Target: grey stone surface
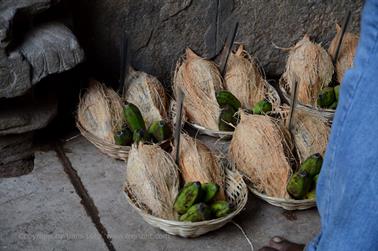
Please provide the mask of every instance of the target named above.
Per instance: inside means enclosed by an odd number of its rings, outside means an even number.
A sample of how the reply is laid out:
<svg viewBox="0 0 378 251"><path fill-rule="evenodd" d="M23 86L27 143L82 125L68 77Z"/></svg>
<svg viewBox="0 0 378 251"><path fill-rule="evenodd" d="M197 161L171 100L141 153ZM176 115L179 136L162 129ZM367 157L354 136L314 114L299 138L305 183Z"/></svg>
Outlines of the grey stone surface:
<svg viewBox="0 0 378 251"><path fill-rule="evenodd" d="M33 29L27 36L26 40L20 45L20 51L32 67L32 84L36 83L49 74L58 73L71 69L79 63L83 61L84 57L84 52L78 43L75 36L73 34L66 26L60 23L48 23Z"/></svg>
<svg viewBox="0 0 378 251"><path fill-rule="evenodd" d="M106 156L82 137L78 137L65 144L67 155L97 206L102 222L107 229L114 245L117 250L231 250L250 250L249 246L239 229L230 223L218 230L194 239L186 239L169 235L162 231L154 228L146 223L128 204L122 193L122 187L125 171L125 164L121 161L114 160ZM256 250L266 244L271 237L278 234L302 243L309 241L319 231L319 217L316 210L308 210L300 212L288 213L281 209L269 205L250 195L247 207L235 220L245 231L254 244ZM210 146L215 143L205 139Z"/></svg>
<svg viewBox="0 0 378 251"><path fill-rule="evenodd" d="M6 100L1 103L1 106L5 108L0 110L0 136L11 134L18 134L35 130L43 128L54 118L57 113L57 101L55 95L50 95L33 99L29 97L14 99Z"/></svg>
<svg viewBox="0 0 378 251"><path fill-rule="evenodd" d="M16 178L0 178L0 250L29 250L33 251L54 250L107 250L104 243L90 219L83 208L80 199L76 194L74 190L54 152L51 151L47 152L36 152L35 169L31 174Z"/></svg>
<svg viewBox="0 0 378 251"><path fill-rule="evenodd" d="M32 145L33 137L33 133L24 133L24 134L0 136L0 165L15 161L21 159L27 158L32 156L33 152Z"/></svg>
<svg viewBox="0 0 378 251"><path fill-rule="evenodd" d="M84 53L73 34L65 25L58 23L48 23L32 29L25 37L20 46L9 54L9 58L6 54L0 57L0 76L2 80L0 83L0 97L6 97L6 98L18 96L23 94L31 88L31 86L37 83L43 78L50 74L62 72L72 68L84 60Z"/></svg>
<svg viewBox="0 0 378 251"><path fill-rule="evenodd" d="M23 175L30 173L33 169L34 165L34 153L27 153L30 154L28 157L21 158L17 158L16 160L8 162L4 164L0 164L0 178L13 177L15 177Z"/></svg>
<svg viewBox="0 0 378 251"><path fill-rule="evenodd" d="M244 43L248 51L255 55L268 75L280 75L283 71L286 59L286 52L276 49L272 43L282 47L288 47L294 45L306 32L317 42L321 42L327 46L335 33L335 22L342 23L348 9L352 10L352 19L349 31L358 32L362 0L352 1L353 0L339 1L335 0L327 1L312 0L308 1L295 0L291 1L237 0L212 0L182 1L160 0L156 1L142 0L135 0L127 1L115 0L99 1L79 0L74 11L79 35L81 40L88 51L87 56L93 61L95 73L101 75L106 79L116 81L119 75L120 42L122 33L125 29L129 34L133 65L137 68L157 76L168 85L176 60L183 54L185 47L189 46L202 55L207 57L212 56L220 50L231 24L238 20L240 24L236 41Z"/></svg>
<svg viewBox="0 0 378 251"><path fill-rule="evenodd" d="M0 136L0 177L13 177L23 175L28 173L33 170L34 151L32 147L33 143L33 132L29 133L17 134L2 136Z"/></svg>
<svg viewBox="0 0 378 251"><path fill-rule="evenodd" d="M14 19L18 14L22 13L22 15L30 17L43 11L49 8L53 4L59 2L59 0L16 0L18 1L12 0L2 0L0 3L0 51L3 51L8 45L11 41Z"/></svg>

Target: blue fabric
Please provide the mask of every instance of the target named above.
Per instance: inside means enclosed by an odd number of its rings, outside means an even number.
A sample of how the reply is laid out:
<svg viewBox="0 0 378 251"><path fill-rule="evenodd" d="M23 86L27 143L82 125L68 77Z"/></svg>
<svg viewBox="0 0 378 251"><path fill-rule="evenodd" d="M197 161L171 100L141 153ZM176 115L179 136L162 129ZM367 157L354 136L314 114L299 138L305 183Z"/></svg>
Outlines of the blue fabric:
<svg viewBox="0 0 378 251"><path fill-rule="evenodd" d="M362 16L360 38L353 67L345 74L340 92L340 98L333 124L332 130L321 173L319 177L317 189L317 203L322 225L320 234L306 246L306 250L311 251L317 250L342 251L365 251L378 250L378 0L366 0Z"/></svg>

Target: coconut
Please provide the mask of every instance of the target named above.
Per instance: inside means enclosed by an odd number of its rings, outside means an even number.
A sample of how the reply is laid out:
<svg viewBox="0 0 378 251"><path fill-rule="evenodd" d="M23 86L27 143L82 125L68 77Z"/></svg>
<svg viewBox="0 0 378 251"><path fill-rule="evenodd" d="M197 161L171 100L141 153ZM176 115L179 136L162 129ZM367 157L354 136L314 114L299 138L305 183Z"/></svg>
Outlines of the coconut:
<svg viewBox="0 0 378 251"><path fill-rule="evenodd" d="M279 124L277 120L271 117L262 115L252 115L241 112L241 119L235 130L230 144L229 153L230 158L235 164L238 170L242 172L252 183L256 189L269 196L280 198L289 198L286 188L288 180L292 172L291 163L294 159L292 152L292 146L289 139L289 134L287 130Z"/></svg>
<svg viewBox="0 0 378 251"><path fill-rule="evenodd" d="M259 69L251 56L244 50L243 45L240 45L236 52L232 52L229 56L226 68L225 77L225 88L235 95L241 103L243 108L250 108L263 99L267 96L267 89L266 82L259 70Z"/></svg>
<svg viewBox="0 0 378 251"><path fill-rule="evenodd" d="M115 91L92 79L86 92L80 100L78 108L78 120L82 127L94 135L103 140L114 144L114 133L122 128L123 120L123 104L120 96Z"/></svg>
<svg viewBox="0 0 378 251"><path fill-rule="evenodd" d="M298 99L301 103L316 106L316 103L320 90L331 82L334 70L331 58L326 51L320 45L311 42L308 35L305 35L303 39L298 42L294 47L290 48L289 56L287 62L285 71L283 75L284 81L286 83L284 87L289 93L293 93L291 89L295 80L298 84Z"/></svg>
<svg viewBox="0 0 378 251"><path fill-rule="evenodd" d="M131 67L129 67L129 71L127 76L126 81L127 90L124 90L123 98L128 102L132 103L137 106L140 110L143 117L148 127L153 121L166 120L168 113L168 99L163 86L157 78L144 72L135 70Z"/></svg>
<svg viewBox="0 0 378 251"><path fill-rule="evenodd" d="M328 121L323 117L299 108L297 108L293 116L293 124L292 133L298 153L299 157L302 162L313 154L320 153L323 157L326 150L329 135L330 131L330 126Z"/></svg>
<svg viewBox="0 0 378 251"><path fill-rule="evenodd" d="M177 63L175 71L173 85L177 97L179 87L185 95L184 108L186 115L190 121L200 125L209 129L218 130L218 124L220 113L220 108L216 99L216 92L222 89L222 80L221 75L215 63L200 57L194 53L189 47L186 51L185 58Z"/></svg>
<svg viewBox="0 0 378 251"><path fill-rule="evenodd" d="M338 82L341 83L345 72L352 67L356 49L359 41L359 36L348 32L347 31L344 35L339 52L338 57L336 64L336 68L337 78ZM341 27L336 24L336 34L330 44L328 51L332 58L335 56L337 45L340 39L341 33Z"/></svg>
<svg viewBox="0 0 378 251"><path fill-rule="evenodd" d="M173 220L176 219L176 215L173 209L173 205L176 197L179 191L179 174L177 166L171 156L157 145L148 145L141 143L138 146L134 144L132 147L128 157L126 173L126 180L125 184L127 189L131 194L137 206L145 211L150 213L155 216L160 218Z"/></svg>
<svg viewBox="0 0 378 251"><path fill-rule="evenodd" d="M181 171L182 176L185 183L190 182L198 181L202 183L212 182L218 184L220 188L217 198L220 200L225 200L224 190L225 192L225 178L223 169L219 160L209 148L199 140L193 138L186 134L181 134L180 143L179 167Z"/></svg>

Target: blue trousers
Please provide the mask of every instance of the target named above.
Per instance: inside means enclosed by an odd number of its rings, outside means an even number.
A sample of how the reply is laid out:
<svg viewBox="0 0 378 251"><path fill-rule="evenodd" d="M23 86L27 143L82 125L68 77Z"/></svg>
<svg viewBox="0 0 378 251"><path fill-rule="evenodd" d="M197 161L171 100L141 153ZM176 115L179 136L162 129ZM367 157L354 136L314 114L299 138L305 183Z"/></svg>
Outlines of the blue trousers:
<svg viewBox="0 0 378 251"><path fill-rule="evenodd" d="M341 86L340 97L322 169L319 177L317 189L317 204L321 219L321 233L313 240L307 244L306 250L311 251L317 250L342 251L367 251L378 250L378 0L367 0L364 7L361 22L360 40L357 50L353 68L346 72Z"/></svg>

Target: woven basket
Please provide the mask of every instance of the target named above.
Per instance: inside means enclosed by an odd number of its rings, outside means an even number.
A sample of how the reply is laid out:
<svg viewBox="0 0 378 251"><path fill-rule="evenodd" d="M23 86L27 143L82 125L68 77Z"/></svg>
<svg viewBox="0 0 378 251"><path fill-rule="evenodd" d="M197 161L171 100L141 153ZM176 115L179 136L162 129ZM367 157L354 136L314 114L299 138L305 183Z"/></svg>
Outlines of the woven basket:
<svg viewBox="0 0 378 251"><path fill-rule="evenodd" d="M123 160L127 160L129 152L132 148L129 146L122 146L107 142L102 139L99 138L88 131L82 126L78 120L76 122L77 127L82 135L89 141L93 144L102 152L113 158ZM168 149L170 146L170 140L166 140L158 144L164 149Z"/></svg>
<svg viewBox="0 0 378 251"><path fill-rule="evenodd" d="M234 131L221 131L209 129L197 124L189 122L186 122L187 124L197 130L201 134L207 135L212 137L224 139L228 139L232 138L233 132ZM275 100L274 104L277 104L272 108L275 109L279 108L279 107L281 103L281 100L279 95L275 88L267 82L266 83L268 90L269 96L270 96Z"/></svg>
<svg viewBox="0 0 378 251"><path fill-rule="evenodd" d="M217 230L232 220L233 217L240 213L247 203L248 195L248 189L241 175L235 170L226 169L226 177L225 188L228 201L233 205L235 210L231 213L224 217L207 221L195 222L184 222L171 220L167 220L156 217L149 214L144 211L137 206L134 199L130 197L130 193L127 186L124 187L124 194L129 203L143 218L147 223L172 235L176 235L187 238L197 237L211 231Z"/></svg>
<svg viewBox="0 0 378 251"><path fill-rule="evenodd" d="M304 104L302 104L299 102L297 102L297 106L311 113L318 114L319 114L325 118L330 121L332 121L335 113L335 110L329 109L325 109L312 106ZM289 94L288 94L286 89L284 87L284 81L282 77L279 81L279 87L283 97L286 103L287 102L289 104L291 103L291 99Z"/></svg>
<svg viewBox="0 0 378 251"><path fill-rule="evenodd" d="M304 210L316 207L316 201L314 200L309 199L301 200L287 199L271 197L259 192L250 184L248 184L248 187L251 192L259 198L265 201L274 206L280 207L286 210Z"/></svg>

